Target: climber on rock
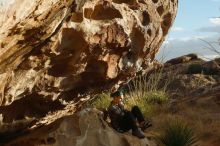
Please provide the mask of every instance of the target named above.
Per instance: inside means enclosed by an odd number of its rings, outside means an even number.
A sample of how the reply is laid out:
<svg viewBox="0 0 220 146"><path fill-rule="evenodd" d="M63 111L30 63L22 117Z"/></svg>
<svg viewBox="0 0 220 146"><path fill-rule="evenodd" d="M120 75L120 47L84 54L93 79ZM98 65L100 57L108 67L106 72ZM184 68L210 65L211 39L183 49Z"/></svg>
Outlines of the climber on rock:
<svg viewBox="0 0 220 146"><path fill-rule="evenodd" d="M124 105L122 100L123 100L124 97L122 93L118 91L116 91L110 95L113 99L109 107L108 108L108 113L111 120L111 124L113 128L117 131L121 133L129 131L131 128L132 132L132 135L136 136L139 138L145 138L145 136L143 132L145 129L151 126L152 126L150 122L145 121L144 117L140 110L138 106L134 106L131 111L125 109Z"/></svg>

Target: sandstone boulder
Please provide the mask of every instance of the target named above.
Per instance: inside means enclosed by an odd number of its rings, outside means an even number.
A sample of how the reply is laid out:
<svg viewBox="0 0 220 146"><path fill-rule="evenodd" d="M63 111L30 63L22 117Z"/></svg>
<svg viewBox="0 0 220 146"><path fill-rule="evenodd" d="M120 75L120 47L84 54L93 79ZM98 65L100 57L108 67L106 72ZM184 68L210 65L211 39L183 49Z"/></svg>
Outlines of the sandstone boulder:
<svg viewBox="0 0 220 146"><path fill-rule="evenodd" d="M25 0L10 0L1 6L0 23L0 67L1 105L9 105L14 101L34 93L51 99L66 98L73 99L79 95L107 88L119 83L134 75L136 71L140 70L142 66L147 66L153 59L165 37L176 15L177 4L177 0L138 0L140 1L132 0L127 1L121 0L71 0L67 1L63 0L37 0L33 1Z"/></svg>
<svg viewBox="0 0 220 146"><path fill-rule="evenodd" d="M177 0L67 0L0 0L0 103L0 112L3 123L11 123L14 121L20 121L28 119L32 119L26 126L42 125L44 119L50 118L48 124L65 115L69 105L73 113L79 109L81 104L90 99L91 95L116 86L128 80L135 75L136 72L149 67L159 49L173 22L176 15L177 7ZM41 124L36 125L36 121ZM25 128L21 126L20 130ZM56 114L61 112L64 114Z"/></svg>
<svg viewBox="0 0 220 146"><path fill-rule="evenodd" d="M23 135L19 138L7 144L6 146L15 146L13 145L20 146L90 146L88 145L95 146L151 146L155 146L155 142L146 138L142 139L139 139L133 136L130 131L124 134L121 134L110 128L106 122L102 118L100 111L93 109L85 109L72 116L65 117L47 126L34 131L30 134Z"/></svg>

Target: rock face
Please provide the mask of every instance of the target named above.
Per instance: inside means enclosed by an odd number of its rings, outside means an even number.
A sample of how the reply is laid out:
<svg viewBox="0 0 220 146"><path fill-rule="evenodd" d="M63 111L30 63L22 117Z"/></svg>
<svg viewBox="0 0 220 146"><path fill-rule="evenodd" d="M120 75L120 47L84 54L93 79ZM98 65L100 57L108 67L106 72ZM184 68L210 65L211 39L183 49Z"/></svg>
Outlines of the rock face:
<svg viewBox="0 0 220 146"><path fill-rule="evenodd" d="M112 87L125 81L134 76L136 72L148 67L155 56L175 18L177 9L177 0L67 0L0 0L0 87L0 112L4 123L10 123L19 120L32 119L31 125L37 124L35 120L39 121L47 115L59 110L66 110L67 105L72 105L74 111L79 107L82 102L88 100L90 95ZM54 116L54 120L60 116Z"/></svg>
<svg viewBox="0 0 220 146"><path fill-rule="evenodd" d="M210 95L214 93L218 93L219 92L220 84L220 58L209 61L202 60L200 57L195 54L189 54L183 56L172 59L168 61L164 64L164 69L162 75L161 81L163 82L166 80L170 80L169 82L168 89L170 93L175 93L174 98L174 99L180 97L191 97L193 98L199 96ZM172 74L173 76L170 75Z"/></svg>
<svg viewBox="0 0 220 146"><path fill-rule="evenodd" d="M92 109L85 109L72 116L65 117L50 125L32 132L32 133L25 137L20 138L11 142L6 146L15 146L13 145L20 146L89 146L87 145L96 146L147 146L145 145L151 146L155 146L154 141L151 141L146 138L141 140L135 137L129 132L125 133L126 134L121 134L117 132L108 126L106 122L102 120L102 117L98 110Z"/></svg>

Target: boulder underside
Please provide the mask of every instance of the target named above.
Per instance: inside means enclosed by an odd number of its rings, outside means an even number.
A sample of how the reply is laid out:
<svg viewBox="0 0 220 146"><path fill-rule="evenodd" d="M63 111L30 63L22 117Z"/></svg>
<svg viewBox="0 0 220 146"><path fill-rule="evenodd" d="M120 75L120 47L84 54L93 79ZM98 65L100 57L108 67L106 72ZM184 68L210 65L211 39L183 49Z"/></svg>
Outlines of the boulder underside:
<svg viewBox="0 0 220 146"><path fill-rule="evenodd" d="M0 134L11 133L17 130L22 131L29 129L34 129L40 126L49 124L62 117L71 114L80 109L80 106L91 98L93 94L99 93L104 90L117 88L121 84L135 76L136 73L149 67L159 49L175 18L177 9L177 0L69 0L7 0L9 1L0 0L0 32L0 119L2 123L0 126ZM10 136L4 139L7 141L18 136Z"/></svg>

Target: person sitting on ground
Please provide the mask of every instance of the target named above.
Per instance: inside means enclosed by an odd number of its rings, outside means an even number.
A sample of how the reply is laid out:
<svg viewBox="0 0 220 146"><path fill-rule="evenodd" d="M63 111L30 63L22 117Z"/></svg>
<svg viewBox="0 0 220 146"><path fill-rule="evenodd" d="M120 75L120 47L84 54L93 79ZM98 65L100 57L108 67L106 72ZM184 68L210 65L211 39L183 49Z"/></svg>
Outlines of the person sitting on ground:
<svg viewBox="0 0 220 146"><path fill-rule="evenodd" d="M132 135L136 136L139 138L145 138L145 136L143 132L145 129L151 126L152 126L150 122L145 121L144 117L138 106L134 106L131 111L125 109L123 102L124 101L122 101L124 97L122 93L118 91L116 91L110 95L113 99L111 103L108 108L108 113L111 120L111 126L117 131L121 133L129 131L131 128L132 130ZM140 125L137 125L137 121L138 123ZM139 129L140 127L141 129L141 130Z"/></svg>

